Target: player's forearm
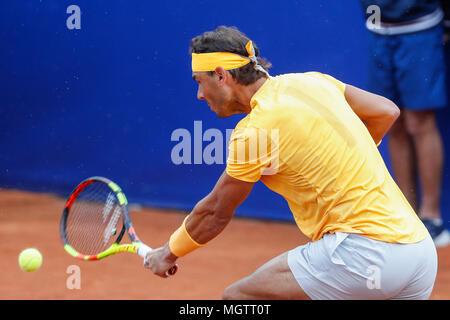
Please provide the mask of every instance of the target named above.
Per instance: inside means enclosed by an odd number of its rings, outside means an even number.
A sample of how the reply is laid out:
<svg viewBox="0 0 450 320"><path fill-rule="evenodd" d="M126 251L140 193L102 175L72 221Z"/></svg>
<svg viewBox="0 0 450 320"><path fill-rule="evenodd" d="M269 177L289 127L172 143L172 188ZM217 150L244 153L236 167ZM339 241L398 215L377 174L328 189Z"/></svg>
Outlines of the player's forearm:
<svg viewBox="0 0 450 320"><path fill-rule="evenodd" d="M192 239L201 244L205 244L217 236L224 229L231 219L234 213L234 211L221 207L218 203L219 200L210 194L199 202L196 205L186 221L186 228Z"/></svg>
<svg viewBox="0 0 450 320"><path fill-rule="evenodd" d="M205 244L214 238L224 229L231 219L236 209L245 199L249 194L253 186L254 182L245 182L231 177L224 171L210 194L200 201L199 201L190 214L183 222L183 223L171 236L169 240L170 251L178 257L182 257Z"/></svg>
<svg viewBox="0 0 450 320"><path fill-rule="evenodd" d="M217 200L211 194L202 200L196 205L191 213L185 219L182 224L171 236L167 245L170 253L177 257L181 257L201 247L214 238L222 231L231 219L234 212L234 210L231 211L222 209Z"/></svg>

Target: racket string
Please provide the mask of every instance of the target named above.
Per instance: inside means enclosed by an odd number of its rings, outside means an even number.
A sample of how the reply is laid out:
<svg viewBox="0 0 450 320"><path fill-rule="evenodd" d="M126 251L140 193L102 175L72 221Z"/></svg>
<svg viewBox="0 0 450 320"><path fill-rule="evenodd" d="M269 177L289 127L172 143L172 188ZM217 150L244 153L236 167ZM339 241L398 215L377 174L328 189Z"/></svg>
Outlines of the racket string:
<svg viewBox="0 0 450 320"><path fill-rule="evenodd" d="M115 240L122 227L122 208L119 203L115 194L106 184L93 182L95 183L87 186L78 196L72 206L67 218L66 231L69 244L82 254L91 255L100 253L109 247Z"/></svg>

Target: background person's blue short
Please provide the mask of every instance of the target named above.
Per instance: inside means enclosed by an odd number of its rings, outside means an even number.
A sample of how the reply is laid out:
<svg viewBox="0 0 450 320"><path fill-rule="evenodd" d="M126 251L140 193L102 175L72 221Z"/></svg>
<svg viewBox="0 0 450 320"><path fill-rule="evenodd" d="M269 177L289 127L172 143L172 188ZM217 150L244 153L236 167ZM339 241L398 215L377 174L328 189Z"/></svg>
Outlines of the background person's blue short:
<svg viewBox="0 0 450 320"><path fill-rule="evenodd" d="M368 85L368 90L372 92L383 96L393 101L401 108L416 110L438 109L446 106L447 102L446 85L446 65L444 57L443 40L443 29L441 25L430 29L414 33L390 36L384 36L369 32Z"/></svg>

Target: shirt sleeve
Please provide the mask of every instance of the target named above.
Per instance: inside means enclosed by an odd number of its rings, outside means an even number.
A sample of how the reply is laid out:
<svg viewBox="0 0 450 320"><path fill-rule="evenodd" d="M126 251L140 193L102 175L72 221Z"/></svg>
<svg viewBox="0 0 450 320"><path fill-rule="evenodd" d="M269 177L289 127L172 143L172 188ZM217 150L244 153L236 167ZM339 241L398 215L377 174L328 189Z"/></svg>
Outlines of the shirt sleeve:
<svg viewBox="0 0 450 320"><path fill-rule="evenodd" d="M329 75L325 74L322 75L331 83L336 87L343 93L341 94L345 94L345 85L344 83Z"/></svg>
<svg viewBox="0 0 450 320"><path fill-rule="evenodd" d="M277 173L278 169L278 130L274 129L238 128L232 132L229 144L229 151L226 170L227 174L239 180L250 182L255 182L259 180L262 175L272 175Z"/></svg>

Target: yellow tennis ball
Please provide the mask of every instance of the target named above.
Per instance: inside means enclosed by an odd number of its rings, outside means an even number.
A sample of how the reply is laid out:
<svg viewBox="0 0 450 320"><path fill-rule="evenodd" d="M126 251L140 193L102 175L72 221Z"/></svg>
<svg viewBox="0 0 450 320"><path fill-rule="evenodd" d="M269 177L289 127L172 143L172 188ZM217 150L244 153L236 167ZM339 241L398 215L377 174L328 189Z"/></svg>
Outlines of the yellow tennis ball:
<svg viewBox="0 0 450 320"><path fill-rule="evenodd" d="M42 263L42 256L40 252L35 248L27 248L20 253L18 260L20 268L24 271L30 272L39 269Z"/></svg>

